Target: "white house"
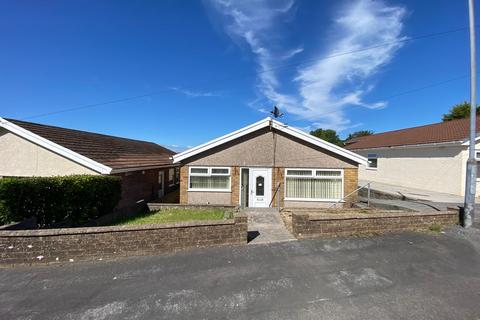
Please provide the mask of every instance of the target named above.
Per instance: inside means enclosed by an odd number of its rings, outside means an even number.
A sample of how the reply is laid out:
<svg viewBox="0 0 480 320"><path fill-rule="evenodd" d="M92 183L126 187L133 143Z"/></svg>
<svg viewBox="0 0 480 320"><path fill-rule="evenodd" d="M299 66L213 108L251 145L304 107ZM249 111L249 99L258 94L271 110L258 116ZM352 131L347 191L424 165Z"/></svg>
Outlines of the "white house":
<svg viewBox="0 0 480 320"><path fill-rule="evenodd" d="M434 191L458 195L464 195L465 183L466 162L468 158L468 150L469 118L392 131L372 135L353 139L348 142L346 148L368 158L368 164L359 166L359 180L378 182L394 185ZM480 142L477 137L478 158L480 156ZM480 195L480 184L477 188L477 196Z"/></svg>

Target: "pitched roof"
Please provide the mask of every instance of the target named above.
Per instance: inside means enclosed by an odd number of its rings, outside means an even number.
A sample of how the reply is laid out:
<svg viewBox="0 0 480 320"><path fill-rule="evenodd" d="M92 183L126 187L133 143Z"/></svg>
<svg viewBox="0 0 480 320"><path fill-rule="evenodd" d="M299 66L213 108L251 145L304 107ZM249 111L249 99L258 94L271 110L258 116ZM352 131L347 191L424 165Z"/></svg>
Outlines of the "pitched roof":
<svg viewBox="0 0 480 320"><path fill-rule="evenodd" d="M469 132L469 118L449 121L427 125L375 134L373 135L355 138L347 142L346 148L350 150L368 149L377 148L428 144L450 142L463 142L468 138ZM478 127L480 123L480 118L477 118L477 132L479 132Z"/></svg>
<svg viewBox="0 0 480 320"><path fill-rule="evenodd" d="M142 141L64 128L28 122L12 119L4 119L0 118L0 126L14 133L70 159L101 173L112 173L136 168L158 167L172 164L170 157L176 153L173 151L151 142Z"/></svg>
<svg viewBox="0 0 480 320"><path fill-rule="evenodd" d="M360 164L367 164L367 159L362 156L309 134L268 117L250 125L228 134L177 154L173 156L174 163L177 163L183 160L218 146L267 127L270 127L309 143L322 148L340 156L344 157Z"/></svg>

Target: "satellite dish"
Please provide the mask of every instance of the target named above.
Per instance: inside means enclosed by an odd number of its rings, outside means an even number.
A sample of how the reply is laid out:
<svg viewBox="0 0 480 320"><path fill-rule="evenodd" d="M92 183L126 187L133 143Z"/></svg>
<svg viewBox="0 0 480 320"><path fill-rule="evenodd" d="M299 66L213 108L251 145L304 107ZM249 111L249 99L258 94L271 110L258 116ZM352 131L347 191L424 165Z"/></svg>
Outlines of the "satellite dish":
<svg viewBox="0 0 480 320"><path fill-rule="evenodd" d="M274 106L273 111L269 112L275 117L273 118L281 118L283 115L283 113L281 113L279 108L276 106Z"/></svg>

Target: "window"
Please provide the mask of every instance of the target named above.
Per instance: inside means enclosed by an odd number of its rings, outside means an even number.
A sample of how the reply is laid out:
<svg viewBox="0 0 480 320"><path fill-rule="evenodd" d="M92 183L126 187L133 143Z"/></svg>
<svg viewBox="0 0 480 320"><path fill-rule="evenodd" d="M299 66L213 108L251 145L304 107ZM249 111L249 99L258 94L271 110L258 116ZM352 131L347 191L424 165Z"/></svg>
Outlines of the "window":
<svg viewBox="0 0 480 320"><path fill-rule="evenodd" d="M179 184L180 182L180 169L179 167L175 167L175 184Z"/></svg>
<svg viewBox="0 0 480 320"><path fill-rule="evenodd" d="M286 185L285 190L286 200L296 200L331 201L340 200L343 195L343 170L321 169L286 169Z"/></svg>
<svg viewBox="0 0 480 320"><path fill-rule="evenodd" d="M230 191L230 168L206 167L190 167L189 178L189 191Z"/></svg>
<svg viewBox="0 0 480 320"><path fill-rule="evenodd" d="M377 154L368 154L367 159L368 157L368 161L367 168L372 169L376 169L378 165Z"/></svg>
<svg viewBox="0 0 480 320"><path fill-rule="evenodd" d="M175 175L175 170L172 168L171 167L168 171L168 178L169 186L171 186L175 185L174 177Z"/></svg>
<svg viewBox="0 0 480 320"><path fill-rule="evenodd" d="M480 180L480 150L475 150L475 158L477 162L477 181Z"/></svg>
<svg viewBox="0 0 480 320"><path fill-rule="evenodd" d="M264 177L262 176L258 176L256 179L256 196L264 196Z"/></svg>

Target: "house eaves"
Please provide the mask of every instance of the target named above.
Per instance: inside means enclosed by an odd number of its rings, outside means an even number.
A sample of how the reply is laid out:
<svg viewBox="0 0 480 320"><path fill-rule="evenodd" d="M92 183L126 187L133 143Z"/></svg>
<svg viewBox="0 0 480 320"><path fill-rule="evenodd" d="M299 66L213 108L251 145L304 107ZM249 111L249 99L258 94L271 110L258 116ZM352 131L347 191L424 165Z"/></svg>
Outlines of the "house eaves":
<svg viewBox="0 0 480 320"><path fill-rule="evenodd" d="M109 174L112 172L112 168L111 168L91 159L40 136L0 117L0 126L6 130L46 149L62 156L94 171L101 174Z"/></svg>

